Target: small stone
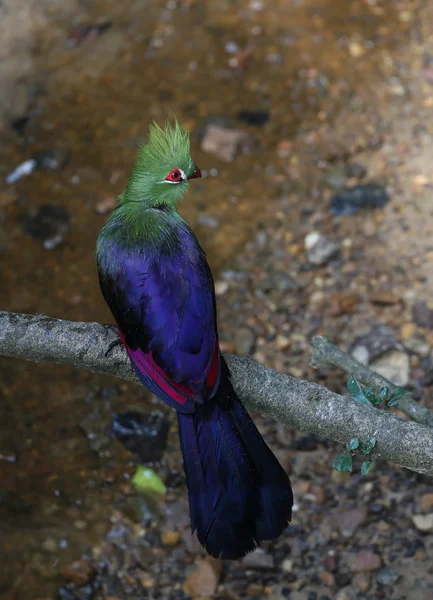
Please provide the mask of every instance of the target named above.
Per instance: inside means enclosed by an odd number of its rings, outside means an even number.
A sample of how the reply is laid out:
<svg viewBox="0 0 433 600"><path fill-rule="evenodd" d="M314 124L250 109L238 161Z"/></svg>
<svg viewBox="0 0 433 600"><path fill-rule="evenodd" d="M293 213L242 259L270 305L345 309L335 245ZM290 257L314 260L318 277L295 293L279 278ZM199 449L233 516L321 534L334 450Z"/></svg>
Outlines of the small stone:
<svg viewBox="0 0 433 600"><path fill-rule="evenodd" d="M354 310L361 300L361 298L354 294L347 294L338 292L334 292L329 298L329 312L330 316L338 316L348 314L352 314Z"/></svg>
<svg viewBox="0 0 433 600"><path fill-rule="evenodd" d="M278 334L276 337L275 342L276 347L278 351L283 351L287 349L290 345L290 339L282 334Z"/></svg>
<svg viewBox="0 0 433 600"><path fill-rule="evenodd" d="M247 355L251 353L253 349L255 342L255 336L252 330L245 328L239 328L235 334L234 341L234 345L236 353L240 355Z"/></svg>
<svg viewBox="0 0 433 600"><path fill-rule="evenodd" d="M270 119L270 114L268 110L250 110L246 109L238 112L237 118L242 121L248 125L255 126L262 126Z"/></svg>
<svg viewBox="0 0 433 600"><path fill-rule="evenodd" d="M320 575L320 577L323 582L326 586L331 587L335 584L335 579L333 574L327 571L323 571Z"/></svg>
<svg viewBox="0 0 433 600"><path fill-rule="evenodd" d="M220 222L217 218L209 214L205 213L200 213L197 218L196 221L197 225L204 227L211 228L215 229L219 227Z"/></svg>
<svg viewBox="0 0 433 600"><path fill-rule="evenodd" d="M413 307L413 318L415 323L419 326L424 328L433 329L433 308L427 305L427 303L423 301L415 303Z"/></svg>
<svg viewBox="0 0 433 600"><path fill-rule="evenodd" d="M229 283L226 281L220 280L215 283L215 293L217 296L221 296L225 294L227 292L229 288Z"/></svg>
<svg viewBox="0 0 433 600"><path fill-rule="evenodd" d="M345 165L345 169L347 177L360 179L366 175L367 171L366 167L360 163L356 162L352 162Z"/></svg>
<svg viewBox="0 0 433 600"><path fill-rule="evenodd" d="M62 167L68 162L69 158L69 151L65 148L52 148L38 151L32 158L36 164L36 168L44 168L54 170L56 170Z"/></svg>
<svg viewBox="0 0 433 600"><path fill-rule="evenodd" d="M372 327L368 333L355 339L350 349L350 354L357 360L363 364L367 365L376 358L382 355L389 350L393 349L397 346L397 342L395 334L389 327L382 325L376 327Z"/></svg>
<svg viewBox="0 0 433 600"><path fill-rule="evenodd" d="M359 590L365 592L369 590L371 586L371 574L365 571L363 571L356 574L353 580L353 582Z"/></svg>
<svg viewBox="0 0 433 600"><path fill-rule="evenodd" d="M324 179L325 183L331 188L335 190L339 190L344 188L347 183L347 176L344 167L336 167L327 173Z"/></svg>
<svg viewBox="0 0 433 600"><path fill-rule="evenodd" d="M424 532L433 532L433 512L425 515L412 515L412 521L415 526L419 531Z"/></svg>
<svg viewBox="0 0 433 600"><path fill-rule="evenodd" d="M94 571L91 565L86 561L82 560L78 560L73 562L62 569L62 574L65 579L74 583L78 586L83 586L87 584L92 580L94 575Z"/></svg>
<svg viewBox="0 0 433 600"><path fill-rule="evenodd" d="M360 184L342 191L338 193L332 198L330 207L332 214L349 216L354 214L361 210L380 208L386 205L389 201L389 197L384 187L377 184Z"/></svg>
<svg viewBox="0 0 433 600"><path fill-rule="evenodd" d="M79 530L85 530L87 527L87 522L83 520L79 519L74 521L74 527Z"/></svg>
<svg viewBox="0 0 433 600"><path fill-rule="evenodd" d="M63 240L63 236L69 228L70 218L70 214L68 210L60 206L45 204L36 209L31 210L22 220L22 227L24 232L31 237L42 242L45 248L52 249Z"/></svg>
<svg viewBox="0 0 433 600"><path fill-rule="evenodd" d="M140 582L144 589L151 589L155 587L156 583L156 582L155 578L150 575L150 574L143 571L139 574L139 578Z"/></svg>
<svg viewBox="0 0 433 600"><path fill-rule="evenodd" d="M229 129L216 125L209 124L206 129L201 144L201 150L206 153L209 153L226 162L231 162L234 160L238 146L242 141L246 140L247 135L242 131L234 129Z"/></svg>
<svg viewBox="0 0 433 600"><path fill-rule="evenodd" d="M149 413L134 411L125 411L125 412L113 414L111 426L107 429L107 433L112 439L116 439L122 443L130 452L137 454L142 462L160 461L167 444L168 433L169 429L169 423L165 415L160 411L153 411Z"/></svg>
<svg viewBox="0 0 433 600"><path fill-rule="evenodd" d="M264 593L264 586L259 584L253 583L247 587L246 592L245 591L246 596L257 597L258 597L262 598Z"/></svg>
<svg viewBox="0 0 433 600"><path fill-rule="evenodd" d="M294 564L294 560L287 558L283 560L283 561L281 564L281 569L283 572L288 573L292 572Z"/></svg>
<svg viewBox="0 0 433 600"><path fill-rule="evenodd" d="M376 582L383 586L388 586L392 585L397 582L400 577L400 574L396 572L393 568L389 567L385 567L380 569L376 575Z"/></svg>
<svg viewBox="0 0 433 600"><path fill-rule="evenodd" d="M399 296L398 296L389 290L379 290L372 293L369 297L369 301L375 304L382 305L384 306L397 304L400 300Z"/></svg>
<svg viewBox="0 0 433 600"><path fill-rule="evenodd" d="M325 236L315 231L313 231L306 236L304 242L307 253L307 257L310 263L316 265L323 265L331 258L337 254L339 248L338 248L337 244Z"/></svg>
<svg viewBox="0 0 433 600"><path fill-rule="evenodd" d="M351 42L349 45L349 51L350 55L354 58L358 58L364 55L366 51L365 49L360 43L356 42Z"/></svg>
<svg viewBox="0 0 433 600"><path fill-rule="evenodd" d="M115 207L117 200L116 196L112 194L107 194L96 204L95 209L98 214L105 214L111 211Z"/></svg>
<svg viewBox="0 0 433 600"><path fill-rule="evenodd" d="M324 486L314 485L311 487L311 493L314 498L314 502L318 505L322 505L325 501L326 497Z"/></svg>
<svg viewBox="0 0 433 600"><path fill-rule="evenodd" d="M352 572L369 571L373 571L379 568L382 564L382 560L380 556L369 550L362 550L356 555L351 557L350 562L350 567Z"/></svg>
<svg viewBox="0 0 433 600"><path fill-rule="evenodd" d="M163 531L161 534L161 540L163 545L166 546L173 546L179 543L181 537L179 532L177 531Z"/></svg>
<svg viewBox="0 0 433 600"><path fill-rule="evenodd" d="M205 559L199 562L186 580L183 587L186 594L188 594L194 598L196 597L207 596L211 597L215 592L221 576L222 568L222 563L220 559L215 559L207 556Z"/></svg>
<svg viewBox="0 0 433 600"><path fill-rule="evenodd" d="M367 508L360 506L344 511L339 510L333 511L330 515L330 519L333 525L337 527L344 538L350 538L360 525L364 523L367 517Z"/></svg>
<svg viewBox="0 0 433 600"><path fill-rule="evenodd" d="M274 560L272 555L266 553L261 550L256 550L251 553L246 555L243 559L242 563L245 568L254 569L274 569Z"/></svg>
<svg viewBox="0 0 433 600"><path fill-rule="evenodd" d="M415 336L404 341L404 345L407 350L412 353L420 356L425 357L429 356L431 349L429 343L421 336Z"/></svg>
<svg viewBox="0 0 433 600"><path fill-rule="evenodd" d="M343 588L335 595L335 600L357 600L357 594L356 589L352 586L348 586Z"/></svg>
<svg viewBox="0 0 433 600"><path fill-rule="evenodd" d="M54 538L48 537L43 541L41 545L44 550L48 552L53 553L58 551L58 544Z"/></svg>
<svg viewBox="0 0 433 600"><path fill-rule="evenodd" d="M371 369L375 371L396 385L404 387L409 383L409 373L410 363L408 353L397 350L390 350L370 363Z"/></svg>
<svg viewBox="0 0 433 600"><path fill-rule="evenodd" d="M402 325L400 329L401 336L403 340L407 340L413 336L415 332L415 327L414 323L410 322L407 322Z"/></svg>
<svg viewBox="0 0 433 600"><path fill-rule="evenodd" d="M428 493L421 496L419 505L422 510L425 510L433 507L433 493Z"/></svg>

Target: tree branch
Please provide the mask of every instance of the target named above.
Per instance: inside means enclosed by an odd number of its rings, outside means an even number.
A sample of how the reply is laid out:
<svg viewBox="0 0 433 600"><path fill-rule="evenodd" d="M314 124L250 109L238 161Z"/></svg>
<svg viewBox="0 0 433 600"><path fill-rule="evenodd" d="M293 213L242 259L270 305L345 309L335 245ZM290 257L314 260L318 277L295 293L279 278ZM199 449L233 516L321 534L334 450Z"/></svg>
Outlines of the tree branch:
<svg viewBox="0 0 433 600"><path fill-rule="evenodd" d="M392 392L397 386L387 379L379 374L369 369L338 348L327 338L321 335L317 335L312 338L311 344L312 350L312 356L310 360L310 364L313 368L324 367L336 367L355 377L360 383L377 389L383 386L388 387ZM400 400L397 408L416 422L433 427L433 413L428 409L409 397Z"/></svg>
<svg viewBox="0 0 433 600"><path fill-rule="evenodd" d="M420 473L433 475L433 429L410 421L381 410L366 407L350 399L331 392L317 384L300 380L280 374L249 359L226 355L236 391L249 409L264 413L289 427L318 434L346 444L353 436L365 440L369 434L377 437L377 448L374 452L374 458L386 460ZM0 312L0 355L40 362L52 362L69 365L130 380L137 380L123 346L119 344L109 347L119 340L114 326L58 320L47 317Z"/></svg>

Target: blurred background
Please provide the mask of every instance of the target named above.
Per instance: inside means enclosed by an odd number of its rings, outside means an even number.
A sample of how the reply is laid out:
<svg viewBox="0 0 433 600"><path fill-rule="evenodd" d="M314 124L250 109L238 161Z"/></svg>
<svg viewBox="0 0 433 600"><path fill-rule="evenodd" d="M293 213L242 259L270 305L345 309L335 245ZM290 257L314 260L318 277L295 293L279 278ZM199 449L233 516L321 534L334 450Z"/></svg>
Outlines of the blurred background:
<svg viewBox="0 0 433 600"><path fill-rule="evenodd" d="M215 276L223 350L247 356L287 374L318 381L336 392L345 391L345 378L341 373L308 368L309 337L320 332L401 385L409 386L418 400L428 405L433 383L433 200L433 1L422 0L3 0L0 4L0 309L75 320L112 322L99 291L94 262L95 241L128 177L139 141L145 140L150 119L162 123L174 113L192 132L192 155L206 177L192 184L180 212L190 221L208 255ZM268 598L274 600L432 599L433 595L433 485L430 479L384 464L375 464L368 477L334 472L329 465L341 448L325 439L290 431L257 415L258 426L292 478L296 500L293 524L278 541L234 564L206 560L190 532L186 495L174 414L135 385L63 366L0 359L0 599L113 600L151 598ZM164 481L168 491L156 501L136 492L130 481L141 459L113 438L129 424L111 415L129 410L160 411L143 417L140 455Z"/></svg>

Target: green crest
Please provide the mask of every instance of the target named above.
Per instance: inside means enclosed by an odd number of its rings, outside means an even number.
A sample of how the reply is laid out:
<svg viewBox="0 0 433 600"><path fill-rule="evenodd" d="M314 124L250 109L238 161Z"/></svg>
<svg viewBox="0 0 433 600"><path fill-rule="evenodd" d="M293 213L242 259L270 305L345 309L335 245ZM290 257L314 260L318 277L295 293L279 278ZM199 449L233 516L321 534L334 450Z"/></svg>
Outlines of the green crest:
<svg viewBox="0 0 433 600"><path fill-rule="evenodd" d="M149 135L147 143L141 145L126 189L120 200L122 204L132 202L141 202L152 207L164 204L170 206L180 200L188 187L188 178L192 176L196 168L190 156L190 139L189 132L183 130L176 119L173 124L167 123L163 129L154 122L150 127Z"/></svg>

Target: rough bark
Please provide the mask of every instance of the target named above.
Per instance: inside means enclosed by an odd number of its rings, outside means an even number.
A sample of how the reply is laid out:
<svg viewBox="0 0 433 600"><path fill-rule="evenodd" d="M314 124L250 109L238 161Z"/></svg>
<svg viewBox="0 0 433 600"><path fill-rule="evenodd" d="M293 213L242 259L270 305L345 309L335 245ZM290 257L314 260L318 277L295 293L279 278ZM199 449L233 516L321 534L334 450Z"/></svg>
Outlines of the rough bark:
<svg viewBox="0 0 433 600"><path fill-rule="evenodd" d="M364 440L369 435L376 437L377 443L373 458L386 460L420 473L433 475L433 428L404 419L385 411L366 407L348 398L338 395L315 383L300 380L278 373L251 360L230 355L225 355L231 371L234 385L241 399L250 410L258 411L271 417L289 427L322 435L345 444L354 436ZM113 326L60 320L38 315L28 315L0 312L0 355L40 362L50 362L65 364L130 380L137 380L124 349ZM359 372L353 374L361 379Z"/></svg>

